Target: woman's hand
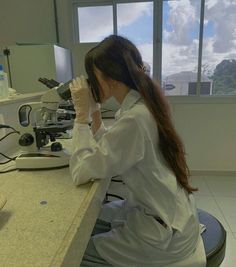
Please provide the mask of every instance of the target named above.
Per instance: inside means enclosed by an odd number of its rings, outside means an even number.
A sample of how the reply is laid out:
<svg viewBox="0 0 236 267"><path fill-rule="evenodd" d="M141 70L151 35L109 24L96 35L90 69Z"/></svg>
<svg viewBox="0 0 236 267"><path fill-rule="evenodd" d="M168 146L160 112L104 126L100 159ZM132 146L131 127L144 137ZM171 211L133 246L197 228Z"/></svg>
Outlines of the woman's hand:
<svg viewBox="0 0 236 267"><path fill-rule="evenodd" d="M100 104L95 102L88 84L87 81L84 76L80 76L79 78L73 79L72 83L69 84L73 103L76 114L76 119L77 123L86 124L91 120L90 115L94 114L95 112L100 110Z"/></svg>
<svg viewBox="0 0 236 267"><path fill-rule="evenodd" d="M83 124L87 124L89 121L89 116L90 100L89 89L88 84L84 76L80 76L79 78L73 79L72 84L71 82L69 86L71 92L72 100L76 114L76 121L79 123Z"/></svg>

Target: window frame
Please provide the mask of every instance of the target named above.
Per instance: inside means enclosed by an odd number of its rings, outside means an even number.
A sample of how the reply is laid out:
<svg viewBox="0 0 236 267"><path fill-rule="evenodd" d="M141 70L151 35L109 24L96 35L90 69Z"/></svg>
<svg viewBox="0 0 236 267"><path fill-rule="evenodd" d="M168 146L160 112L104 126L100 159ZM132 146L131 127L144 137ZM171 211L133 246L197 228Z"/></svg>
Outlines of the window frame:
<svg viewBox="0 0 236 267"><path fill-rule="evenodd" d="M79 42L79 26L78 21L77 10L79 7L100 6L104 6L108 5L113 7L113 34L117 34L117 4L128 3L151 2L153 3L153 78L161 83L162 83L162 45L163 15L163 1L179 1L177 0L122 0L78 0L73 2L73 21L74 41L77 45ZM202 55L204 27L205 0L200 0L199 37L198 55L197 78L196 95L188 95L184 96L180 95L167 96L171 102L178 103L193 103L194 101L200 103L223 103L227 102L231 103L235 103L236 99L236 95L212 95L206 96L200 94L201 81L202 67ZM82 42L85 44L87 42Z"/></svg>

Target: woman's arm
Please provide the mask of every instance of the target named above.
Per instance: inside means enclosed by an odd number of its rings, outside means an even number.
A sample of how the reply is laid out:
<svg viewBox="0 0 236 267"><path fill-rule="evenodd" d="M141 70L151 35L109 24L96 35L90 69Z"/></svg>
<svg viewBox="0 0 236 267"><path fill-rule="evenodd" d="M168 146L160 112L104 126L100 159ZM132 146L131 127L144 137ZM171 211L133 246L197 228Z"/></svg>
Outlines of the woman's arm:
<svg viewBox="0 0 236 267"><path fill-rule="evenodd" d="M143 158L145 147L144 136L141 129L133 116L127 116L120 119L119 122L115 123L111 129L103 135L97 143L88 125L77 125L75 129L77 132L78 137L77 142L74 142L73 147L74 151L71 156L70 161L70 172L73 180L76 185L82 184L94 179L100 179L122 174L137 163Z"/></svg>
<svg viewBox="0 0 236 267"><path fill-rule="evenodd" d="M92 119L92 123L91 128L93 135L95 135L97 131L100 127L102 123L102 119L101 112L102 111L98 110L96 111L91 115Z"/></svg>

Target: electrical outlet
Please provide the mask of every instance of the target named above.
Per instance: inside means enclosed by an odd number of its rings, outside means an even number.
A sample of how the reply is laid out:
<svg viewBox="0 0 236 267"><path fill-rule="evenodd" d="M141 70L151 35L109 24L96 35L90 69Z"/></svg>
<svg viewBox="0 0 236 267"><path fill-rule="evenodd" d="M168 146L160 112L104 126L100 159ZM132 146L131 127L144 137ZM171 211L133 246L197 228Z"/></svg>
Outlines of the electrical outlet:
<svg viewBox="0 0 236 267"><path fill-rule="evenodd" d="M6 129L4 128L0 128L0 138L1 138L6 135ZM3 115L1 113L0 116L0 124L5 124Z"/></svg>

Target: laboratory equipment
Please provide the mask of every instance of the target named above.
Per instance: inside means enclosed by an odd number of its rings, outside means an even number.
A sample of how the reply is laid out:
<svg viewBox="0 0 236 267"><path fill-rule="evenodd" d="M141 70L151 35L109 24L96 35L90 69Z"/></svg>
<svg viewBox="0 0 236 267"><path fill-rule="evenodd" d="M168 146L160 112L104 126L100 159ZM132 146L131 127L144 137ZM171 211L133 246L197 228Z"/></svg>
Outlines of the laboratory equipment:
<svg viewBox="0 0 236 267"><path fill-rule="evenodd" d="M16 159L16 168L21 169L41 169L54 168L68 166L69 158L69 152L64 148L60 142L54 142L58 139L68 137L67 132L72 129L74 121L75 113L73 110L73 104L71 100L69 85L70 82L51 88L42 95L40 102L33 102L24 104L19 107L18 115L19 119L21 136L20 135L19 144L22 150L20 154Z"/></svg>

